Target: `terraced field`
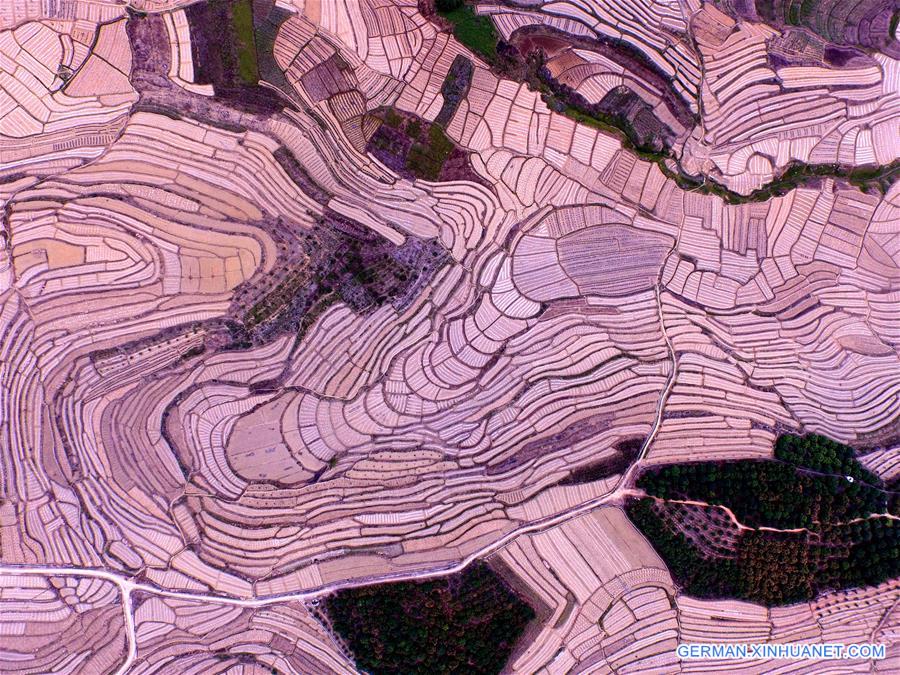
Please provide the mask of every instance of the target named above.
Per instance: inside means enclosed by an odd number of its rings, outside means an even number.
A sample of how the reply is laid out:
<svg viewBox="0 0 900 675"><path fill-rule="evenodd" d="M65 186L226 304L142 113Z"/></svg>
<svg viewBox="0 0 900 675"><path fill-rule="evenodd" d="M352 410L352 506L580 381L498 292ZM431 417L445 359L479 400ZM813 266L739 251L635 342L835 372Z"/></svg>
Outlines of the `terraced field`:
<svg viewBox="0 0 900 675"><path fill-rule="evenodd" d="M689 642L882 643L888 657L846 661L847 672L896 672L900 651L896 486L900 477L900 64L895 5L866 0L852 13L832 4L652 0L436 3L411 0L7 0L0 13L0 673L123 673L582 672L771 672L780 662L679 660L675 646ZM780 559L801 570L774 590L758 579ZM831 672L832 662L792 664L803 672ZM705 573L719 560L735 574ZM812 455L796 438L815 438Z"/></svg>

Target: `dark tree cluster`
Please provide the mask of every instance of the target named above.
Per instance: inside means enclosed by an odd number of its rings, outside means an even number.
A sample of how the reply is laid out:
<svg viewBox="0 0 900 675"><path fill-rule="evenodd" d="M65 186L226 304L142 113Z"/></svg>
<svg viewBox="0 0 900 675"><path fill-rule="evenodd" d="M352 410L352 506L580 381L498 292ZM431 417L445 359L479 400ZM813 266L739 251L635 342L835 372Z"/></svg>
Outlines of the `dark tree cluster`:
<svg viewBox="0 0 900 675"><path fill-rule="evenodd" d="M823 528L818 537L808 533L775 533L757 530L743 533L738 548L739 596L771 605L811 599L824 590L875 585L900 574L900 528L890 519L873 517L852 523Z"/></svg>
<svg viewBox="0 0 900 675"><path fill-rule="evenodd" d="M666 518L659 513L658 505L650 498L630 500L626 505L626 512L629 518L650 542L663 559L676 582L690 595L698 597L720 597L737 596L733 582L737 577L736 560L705 557L686 535L670 526Z"/></svg>
<svg viewBox="0 0 900 675"><path fill-rule="evenodd" d="M735 597L774 606L809 599L824 591L872 585L900 575L900 527L890 518L878 515L886 511L888 493L878 478L859 464L850 448L818 435L797 436L785 435L776 441L775 460L704 463L665 466L645 472L637 482L651 497L630 501L626 506L627 514L665 560L675 578L688 594L700 597ZM741 530L736 537L718 537L718 547L699 545L711 536L695 536L691 528L706 527L698 518L686 519L680 513L681 505L665 501L669 499L702 501L729 507L743 524L756 528L761 526L800 531Z"/></svg>
<svg viewBox="0 0 900 675"><path fill-rule="evenodd" d="M474 70L474 65L465 55L459 54L455 58L441 87L441 92L444 102L441 109L435 119L435 123L444 127L449 124L456 112L460 103L465 97L469 90Z"/></svg>
<svg viewBox="0 0 900 675"><path fill-rule="evenodd" d="M455 673L487 674L500 673L526 626L535 616L533 609L508 588L486 565L478 563L451 577L433 581L391 583L343 590L329 597L326 603L327 614L335 630L349 646L360 669L373 674L435 675Z"/></svg>
<svg viewBox="0 0 900 675"><path fill-rule="evenodd" d="M882 487L882 481L876 476L862 466L856 459L853 450L847 446L820 435L810 434L803 436L784 434L777 439L774 452L775 458L800 467L804 467L822 473L843 476L849 476L870 486Z"/></svg>
<svg viewBox="0 0 900 675"><path fill-rule="evenodd" d="M341 301L360 314L389 303L399 310L405 308L419 290L448 259L447 253L438 242L410 237L399 247L379 234L328 209L311 232L294 232L282 221L270 228L284 250L282 262L265 277L239 287L236 294L239 322L234 325L234 345L243 347L252 344L262 344L278 334L301 333L333 302Z"/></svg>
<svg viewBox="0 0 900 675"><path fill-rule="evenodd" d="M874 585L900 575L900 528L891 519L872 517L846 525L822 528L818 533L800 532L742 531L733 545L733 553L731 557L708 556L687 536L672 525L667 508L650 498L630 501L626 506L628 516L649 540L666 563L676 581L689 595L706 598L732 597L772 606L807 600L827 590Z"/></svg>
<svg viewBox="0 0 900 675"><path fill-rule="evenodd" d="M855 481L850 483L845 476L810 473L792 465L775 461L747 461L696 463L659 467L646 472L639 478L638 485L650 495L666 499L691 499L729 507L741 523L751 527L764 526L785 529L805 527L812 528L822 523L841 522L873 513L883 513L886 508L886 495L883 490Z"/></svg>

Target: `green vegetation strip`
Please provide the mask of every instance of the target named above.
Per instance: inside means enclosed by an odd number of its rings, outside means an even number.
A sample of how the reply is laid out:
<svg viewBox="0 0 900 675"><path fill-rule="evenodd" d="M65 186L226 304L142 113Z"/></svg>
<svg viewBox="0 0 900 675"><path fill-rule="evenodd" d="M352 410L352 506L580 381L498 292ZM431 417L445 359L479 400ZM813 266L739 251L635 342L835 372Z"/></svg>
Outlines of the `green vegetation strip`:
<svg viewBox="0 0 900 675"><path fill-rule="evenodd" d="M865 193L877 191L883 195L900 176L900 159L884 166L849 168L836 164L823 164L813 165L796 162L789 165L780 176L764 186L744 196L711 179L700 180L670 169L665 160L675 159L670 150L655 151L639 142L635 131L629 121L620 115L606 115L588 112L570 103L562 102L547 86L540 88L543 99L552 110L556 110L577 122L603 131L619 138L623 146L643 160L655 163L666 177L675 181L682 189L720 197L728 204L763 202L785 194L792 190L823 178L842 178Z"/></svg>
<svg viewBox="0 0 900 675"><path fill-rule="evenodd" d="M521 600L484 564L476 563L457 575L435 581L390 583L344 590L328 598L326 608L333 627L349 646L359 669L374 674L437 675L454 673L495 674L502 670L526 625L535 615L531 607Z"/></svg>
<svg viewBox="0 0 900 675"><path fill-rule="evenodd" d="M809 599L823 591L875 584L900 574L900 524L883 515L888 509L888 494L880 480L857 462L851 449L821 436L810 435L803 437L783 435L775 445L775 460L699 463L655 468L642 475L637 484L652 496L628 503L627 514L656 548L687 593L700 597L734 597L774 605ZM796 532L777 532L755 529L738 532L730 555L714 554L700 548L685 526L677 526L668 500L693 500L730 508L742 525L783 530L806 528ZM703 534L708 538L730 541L714 532Z"/></svg>
<svg viewBox="0 0 900 675"><path fill-rule="evenodd" d="M661 157L629 147L643 159L656 162L663 174L675 181L682 189L720 196L726 203L733 204L763 202L785 194L792 190L825 178L843 179L866 193L877 191L884 195L890 187L900 176L900 160L887 165L875 167L848 168L835 164L825 164L813 165L796 162L788 166L779 177L764 186L746 195L742 195L709 178L702 181L671 170L664 162L669 155Z"/></svg>
<svg viewBox="0 0 900 675"><path fill-rule="evenodd" d="M252 0L237 0L232 7L232 23L237 45L238 73L241 80L247 84L254 85L259 82L259 76L255 38L255 30L253 20L253 11Z"/></svg>
<svg viewBox="0 0 900 675"><path fill-rule="evenodd" d="M799 163L790 164L777 179L747 195L742 195L711 179L699 180L669 168L665 161L674 158L670 150L655 151L641 143L631 123L621 115L593 113L582 108L556 90L560 86L540 74L543 59L526 60L527 72L525 80L529 89L540 93L550 109L555 110L579 123L599 129L618 137L626 148L642 159L656 163L665 176L675 181L683 189L717 196L730 204L764 202L822 178L843 178L864 192L877 191L884 195L900 175L900 161L877 167L850 168L835 164L814 165ZM453 23L453 34L459 41L481 56L491 65L499 66L497 47L499 38L489 16L478 16L472 7L461 0L436 0L436 12ZM622 48L634 49L626 45Z"/></svg>
<svg viewBox="0 0 900 675"><path fill-rule="evenodd" d="M865 192L878 191L883 195L900 176L900 160L882 166L851 168L835 164L808 164L795 162L786 167L780 176L764 186L746 195L740 194L709 178L699 180L669 168L666 160L674 160L674 156L669 149L657 151L642 143L630 122L622 115L600 113L586 109L578 103L578 98L568 95L564 88L547 75L543 68L543 58L527 60L529 72L525 80L530 90L538 92L551 110L557 111L579 123L601 130L619 138L625 148L644 160L656 163L665 176L673 180L683 189L717 196L730 204L763 202L784 194L794 189L823 178L841 178Z"/></svg>

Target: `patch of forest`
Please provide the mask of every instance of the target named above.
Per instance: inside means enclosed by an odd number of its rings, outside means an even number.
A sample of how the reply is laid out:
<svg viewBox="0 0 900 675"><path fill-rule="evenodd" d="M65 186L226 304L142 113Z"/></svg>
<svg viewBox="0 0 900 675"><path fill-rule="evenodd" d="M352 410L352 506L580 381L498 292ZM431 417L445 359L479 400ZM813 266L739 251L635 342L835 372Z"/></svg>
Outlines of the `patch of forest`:
<svg viewBox="0 0 900 675"><path fill-rule="evenodd" d="M824 591L876 584L900 574L900 524L887 516L890 495L879 478L860 465L850 448L818 435L797 436L783 435L775 444L775 460L695 463L654 468L642 474L637 483L650 497L630 501L625 507L630 518L654 546L686 593L699 597L733 597L775 606L810 599ZM690 507L668 500L694 500L729 508L745 529L710 516L715 509L707 507ZM686 508L695 509L691 519L683 516ZM771 531L760 527L794 531Z"/></svg>
<svg viewBox="0 0 900 675"><path fill-rule="evenodd" d="M441 109L435 119L435 123L445 128L451 121L459 105L468 93L474 72L474 66L468 58L460 54L455 57L441 88L441 92L444 102Z"/></svg>
<svg viewBox="0 0 900 675"><path fill-rule="evenodd" d="M393 108L383 108L372 113L381 123L367 143L366 150L402 177L433 181L467 180L489 186L471 168L468 152L457 146L447 135L439 122L430 123L412 114L401 112Z"/></svg>
<svg viewBox="0 0 900 675"><path fill-rule="evenodd" d="M475 563L456 575L430 581L387 583L339 591L326 600L326 612L334 629L350 648L359 669L374 674L435 675L455 673L496 674L503 669L526 626L535 616L534 610L518 596L484 563Z"/></svg>
<svg viewBox="0 0 900 675"><path fill-rule="evenodd" d="M230 313L236 320L232 325L233 341L236 346L246 347L267 342L278 334L295 333L301 336L310 323L334 302L342 302L358 313L365 313L390 302L399 311L405 307L448 259L447 253L437 241L408 236L402 245L397 246L376 232L328 209L313 229L308 230L282 221L274 222L266 229L276 241L279 253L279 263L268 273L236 288Z"/></svg>
<svg viewBox="0 0 900 675"><path fill-rule="evenodd" d="M657 467L644 472L636 484L650 495L663 499L694 500L729 507L741 523L753 527L763 526L784 529L813 527L820 523L840 522L886 511L887 495L878 479L853 460L846 473L839 473L841 469L825 471L818 467L831 465L818 463L802 450L785 452L779 446L798 448L805 442L818 456L831 449L821 449L816 445L818 436L810 436L791 444L782 440L776 445L775 460L747 460L727 462L707 462ZM866 483L857 480L849 481L845 476L855 474L868 476Z"/></svg>

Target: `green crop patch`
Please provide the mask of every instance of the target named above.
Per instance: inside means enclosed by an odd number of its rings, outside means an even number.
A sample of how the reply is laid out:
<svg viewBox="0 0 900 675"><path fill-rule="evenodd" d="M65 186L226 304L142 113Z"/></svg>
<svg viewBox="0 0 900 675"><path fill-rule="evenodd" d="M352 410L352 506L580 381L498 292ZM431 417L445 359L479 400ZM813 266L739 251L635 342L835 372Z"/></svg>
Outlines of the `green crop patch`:
<svg viewBox="0 0 900 675"><path fill-rule="evenodd" d="M471 6L454 2L438 2L437 7L438 13L450 21L453 25L453 34L456 39L489 62L496 62L498 36L489 17L477 15Z"/></svg>
<svg viewBox="0 0 900 675"><path fill-rule="evenodd" d="M232 7L232 21L237 47L238 73L241 80L247 84L256 84L259 80L259 76L253 19L252 0L238 0Z"/></svg>

